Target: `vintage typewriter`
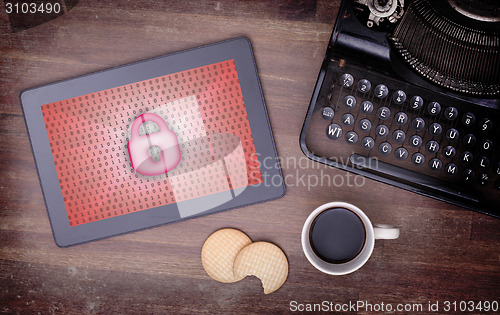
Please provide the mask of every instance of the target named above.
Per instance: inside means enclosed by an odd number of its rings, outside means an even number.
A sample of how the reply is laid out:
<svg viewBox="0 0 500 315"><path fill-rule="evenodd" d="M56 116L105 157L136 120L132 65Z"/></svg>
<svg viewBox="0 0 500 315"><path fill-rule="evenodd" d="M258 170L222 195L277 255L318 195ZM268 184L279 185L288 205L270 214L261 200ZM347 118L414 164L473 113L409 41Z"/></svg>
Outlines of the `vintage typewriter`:
<svg viewBox="0 0 500 315"><path fill-rule="evenodd" d="M500 218L500 9L497 1L433 0L351 0L343 1L317 81L300 137L301 150L311 159L405 189Z"/></svg>

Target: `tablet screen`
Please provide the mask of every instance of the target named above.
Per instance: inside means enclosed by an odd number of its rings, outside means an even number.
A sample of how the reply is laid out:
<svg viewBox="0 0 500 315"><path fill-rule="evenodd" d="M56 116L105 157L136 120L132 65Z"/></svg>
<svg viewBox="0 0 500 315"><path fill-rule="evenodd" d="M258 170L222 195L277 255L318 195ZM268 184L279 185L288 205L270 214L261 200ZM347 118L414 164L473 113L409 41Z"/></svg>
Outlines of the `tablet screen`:
<svg viewBox="0 0 500 315"><path fill-rule="evenodd" d="M243 191L248 186L261 183L262 178L253 138L234 60L232 59L195 68L47 104L41 106L53 158L70 226L81 225L151 208L194 199L209 195L226 192L227 198L231 198ZM181 155L178 164L171 170L143 174L132 165L133 152L154 146L161 149L163 138L152 138L147 135L169 134L176 138ZM132 123L145 113L151 113L160 117L167 125L143 119L136 124L140 125L139 132L132 130ZM205 210L179 206L180 217L186 217ZM159 158L149 151L152 161L147 161L152 165L160 163ZM165 159L179 159L166 154Z"/></svg>

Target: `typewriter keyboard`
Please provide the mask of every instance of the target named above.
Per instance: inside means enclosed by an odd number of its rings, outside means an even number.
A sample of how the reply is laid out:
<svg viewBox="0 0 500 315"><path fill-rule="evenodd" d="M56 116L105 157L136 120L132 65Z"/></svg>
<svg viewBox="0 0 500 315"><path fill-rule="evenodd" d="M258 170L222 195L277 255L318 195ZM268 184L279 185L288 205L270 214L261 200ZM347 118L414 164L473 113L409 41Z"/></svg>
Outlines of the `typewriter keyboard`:
<svg viewBox="0 0 500 315"><path fill-rule="evenodd" d="M459 99L417 87L383 75L350 65L341 66L337 63L329 68L315 104L306 133L305 142L308 150L318 159L335 166L404 188L482 212L500 216L500 122L498 109L475 105Z"/></svg>

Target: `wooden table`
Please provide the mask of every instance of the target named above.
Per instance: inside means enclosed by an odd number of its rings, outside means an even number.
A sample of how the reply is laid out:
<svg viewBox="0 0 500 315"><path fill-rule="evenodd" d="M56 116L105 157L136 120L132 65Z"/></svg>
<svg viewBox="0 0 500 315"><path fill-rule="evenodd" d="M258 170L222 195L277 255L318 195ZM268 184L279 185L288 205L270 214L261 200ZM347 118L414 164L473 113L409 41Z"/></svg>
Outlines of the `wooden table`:
<svg viewBox="0 0 500 315"><path fill-rule="evenodd" d="M354 312L350 305L358 305L360 313L387 309L388 304L395 310L397 306L422 308L425 313L438 302L442 314L447 300L458 308L461 301L498 301L500 294L500 220L463 209L367 179L362 188L345 185L325 187L307 187L307 177L324 174L346 178L347 173L310 162L301 153L298 137L339 6L341 1L316 0L290 1L172 1L153 3L146 1L90 1L81 1L64 15L44 24L18 32L12 32L3 5L0 17L0 312L83 313L251 313L288 312L316 305ZM58 248L53 240L18 97L23 89L237 36L247 36L252 43L279 156L283 158L283 173L289 178L286 196L277 200L67 248ZM309 213L321 204L337 200L353 203L363 209L374 222L396 224L402 231L398 240L378 241L371 259L358 272L343 276L329 276L318 271L307 261L300 244L301 228ZM283 249L289 260L289 278L282 288L270 295L264 295L259 280L253 276L233 284L217 283L205 273L200 258L201 245L212 232L223 227L243 229L253 240L271 241ZM301 164L290 163L294 159Z"/></svg>

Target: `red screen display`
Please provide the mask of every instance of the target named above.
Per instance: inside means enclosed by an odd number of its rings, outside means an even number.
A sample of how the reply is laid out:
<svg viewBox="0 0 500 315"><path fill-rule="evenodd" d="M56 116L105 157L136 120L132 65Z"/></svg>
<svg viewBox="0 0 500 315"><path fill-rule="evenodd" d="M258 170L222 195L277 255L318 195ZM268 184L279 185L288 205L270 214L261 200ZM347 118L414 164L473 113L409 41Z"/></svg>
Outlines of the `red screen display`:
<svg viewBox="0 0 500 315"><path fill-rule="evenodd" d="M70 225L74 226L125 214L223 192L231 191L233 195L248 186L263 182L234 60L228 60L222 62L117 87L41 106L60 186ZM164 174L146 176L136 172L132 166L128 145L132 137L141 137L162 131L162 127L150 122L142 123L140 135L131 133L131 125L141 114L152 113L161 117L177 138L182 158L176 167ZM197 209L190 209L180 213L181 217L196 214Z"/></svg>

